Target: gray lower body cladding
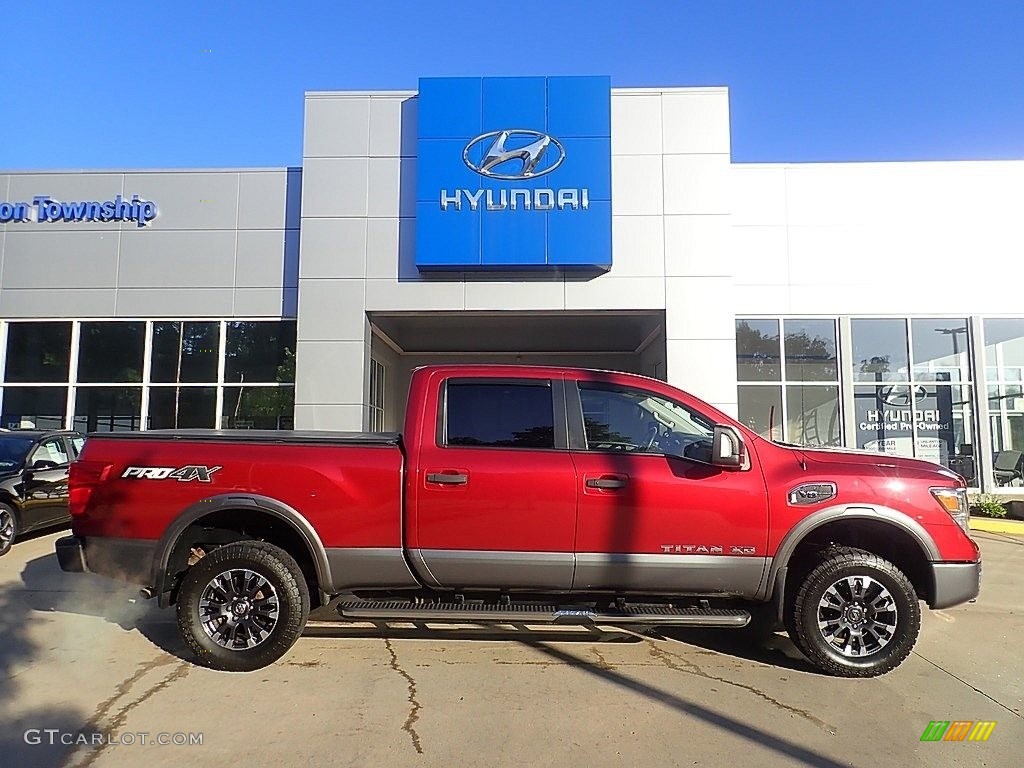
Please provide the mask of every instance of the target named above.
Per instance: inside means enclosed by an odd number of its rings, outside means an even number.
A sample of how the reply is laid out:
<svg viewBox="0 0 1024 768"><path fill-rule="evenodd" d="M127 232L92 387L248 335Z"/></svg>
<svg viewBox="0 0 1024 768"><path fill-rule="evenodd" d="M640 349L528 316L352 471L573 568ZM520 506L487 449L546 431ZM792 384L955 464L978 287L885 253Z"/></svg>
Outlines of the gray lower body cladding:
<svg viewBox="0 0 1024 768"><path fill-rule="evenodd" d="M685 555L524 552L461 550L409 550L408 555L400 548L327 548L325 552L332 583L323 585L324 591L334 595L349 590L411 590L425 586L434 590L487 589L522 592L616 592L630 594L682 594L754 596L765 567L764 558ZM154 588L153 565L160 543L150 540L67 536L57 541L56 549L62 569L74 572L86 571Z"/></svg>
<svg viewBox="0 0 1024 768"><path fill-rule="evenodd" d="M436 589L453 589L488 588L522 592L618 592L632 594L684 594L752 597L758 590L766 565L766 558L708 555L531 552L417 549L410 551L410 562L427 586Z"/></svg>

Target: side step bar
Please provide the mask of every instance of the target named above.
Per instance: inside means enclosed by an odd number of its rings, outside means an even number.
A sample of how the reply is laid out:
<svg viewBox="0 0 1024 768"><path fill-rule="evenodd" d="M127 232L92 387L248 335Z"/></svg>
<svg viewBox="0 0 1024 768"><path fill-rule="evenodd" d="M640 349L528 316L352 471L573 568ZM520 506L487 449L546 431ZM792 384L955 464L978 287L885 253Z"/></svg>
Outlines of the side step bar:
<svg viewBox="0 0 1024 768"><path fill-rule="evenodd" d="M632 604L620 609L597 611L588 607L558 607L540 604L434 603L416 604L404 601L352 601L339 603L337 609L342 618L357 620L431 621L441 623L544 623L567 624L607 624L611 625L640 624L646 625L739 628L746 626L751 619L749 611L736 609L682 608L656 604Z"/></svg>

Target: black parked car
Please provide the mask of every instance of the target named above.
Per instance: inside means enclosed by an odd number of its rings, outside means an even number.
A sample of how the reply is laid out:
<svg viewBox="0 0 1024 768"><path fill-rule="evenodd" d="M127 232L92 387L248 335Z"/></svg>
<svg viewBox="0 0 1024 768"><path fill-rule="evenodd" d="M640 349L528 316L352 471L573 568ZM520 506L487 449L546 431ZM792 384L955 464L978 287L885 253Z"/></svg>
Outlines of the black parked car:
<svg viewBox="0 0 1024 768"><path fill-rule="evenodd" d="M0 557L10 549L16 537L29 531L68 522L68 474L70 462L76 459L86 439L76 431L0 430Z"/></svg>

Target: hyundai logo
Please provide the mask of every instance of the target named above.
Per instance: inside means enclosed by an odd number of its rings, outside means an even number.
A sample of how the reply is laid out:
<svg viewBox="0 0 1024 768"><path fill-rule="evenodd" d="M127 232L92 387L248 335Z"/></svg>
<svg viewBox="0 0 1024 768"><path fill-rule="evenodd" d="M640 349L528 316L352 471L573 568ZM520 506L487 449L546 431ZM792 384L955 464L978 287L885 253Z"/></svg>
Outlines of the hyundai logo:
<svg viewBox="0 0 1024 768"><path fill-rule="evenodd" d="M876 396L878 400L885 404L893 407L902 408L910 407L912 400L911 386L907 385L888 385L879 387ZM923 386L915 385L913 388L913 396L920 400L928 395Z"/></svg>
<svg viewBox="0 0 1024 768"><path fill-rule="evenodd" d="M559 141L544 133L527 129L510 129L489 132L476 137L467 144L463 152L464 163L475 172L486 177L504 180L525 180L545 175L559 167L565 158L565 151ZM478 165L470 157L471 150L478 145L486 145L486 152Z"/></svg>

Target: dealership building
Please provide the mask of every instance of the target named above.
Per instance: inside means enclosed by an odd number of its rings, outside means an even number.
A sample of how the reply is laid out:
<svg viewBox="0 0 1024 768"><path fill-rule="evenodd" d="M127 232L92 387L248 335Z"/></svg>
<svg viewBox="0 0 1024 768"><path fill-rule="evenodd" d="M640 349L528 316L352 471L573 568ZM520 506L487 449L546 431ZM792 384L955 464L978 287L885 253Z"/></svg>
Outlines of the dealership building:
<svg viewBox="0 0 1024 768"><path fill-rule="evenodd" d="M0 427L67 427L90 431L187 427L398 430L411 370L430 363L515 363L608 368L642 373L684 388L775 439L810 445L847 446L937 461L963 474L974 488L1008 493L1024 485L1024 299L1016 277L1024 256L1024 219L1019 212L1024 161L765 164L732 163L727 88L611 88L608 77L423 78L415 91L306 93L302 168L0 172Z"/></svg>

